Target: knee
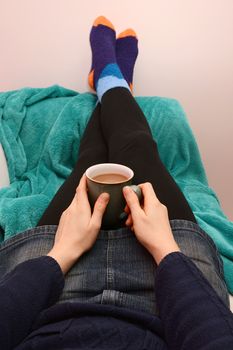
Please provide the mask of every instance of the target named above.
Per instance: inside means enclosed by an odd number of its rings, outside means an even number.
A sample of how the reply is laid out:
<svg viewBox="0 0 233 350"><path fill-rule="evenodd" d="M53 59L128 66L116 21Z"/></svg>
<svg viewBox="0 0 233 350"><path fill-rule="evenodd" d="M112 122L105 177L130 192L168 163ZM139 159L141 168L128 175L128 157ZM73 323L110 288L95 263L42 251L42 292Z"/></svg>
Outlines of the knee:
<svg viewBox="0 0 233 350"><path fill-rule="evenodd" d="M158 154L157 145L152 136L148 132L137 130L139 131L133 131L130 133L125 134L114 137L109 144L109 159L114 160L119 159L135 159L135 157L138 159L143 159L145 162L150 161L153 155L153 160Z"/></svg>
<svg viewBox="0 0 233 350"><path fill-rule="evenodd" d="M140 149L151 150L153 147L153 149L157 147L157 145L155 141L152 136L148 132L137 130L139 131L133 131L133 132L129 134L123 139L122 146L126 148L128 147L132 148L132 146L135 150Z"/></svg>

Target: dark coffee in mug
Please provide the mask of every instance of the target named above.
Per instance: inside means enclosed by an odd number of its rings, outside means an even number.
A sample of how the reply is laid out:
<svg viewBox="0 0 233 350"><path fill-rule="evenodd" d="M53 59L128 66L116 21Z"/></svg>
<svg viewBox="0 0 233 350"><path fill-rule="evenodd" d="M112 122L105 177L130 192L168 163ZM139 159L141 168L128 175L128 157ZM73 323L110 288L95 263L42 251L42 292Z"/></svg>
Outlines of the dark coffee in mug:
<svg viewBox="0 0 233 350"><path fill-rule="evenodd" d="M116 183L124 182L128 180L128 177L125 176L121 174L113 173L106 173L104 174L100 174L93 177L92 178L93 180L98 182L101 183L113 184Z"/></svg>

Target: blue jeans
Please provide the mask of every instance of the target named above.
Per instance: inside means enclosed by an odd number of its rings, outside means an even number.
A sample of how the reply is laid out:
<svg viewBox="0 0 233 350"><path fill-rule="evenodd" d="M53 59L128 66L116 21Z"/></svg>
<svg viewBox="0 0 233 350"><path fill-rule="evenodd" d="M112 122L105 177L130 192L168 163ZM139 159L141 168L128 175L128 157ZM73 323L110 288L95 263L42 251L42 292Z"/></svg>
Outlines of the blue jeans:
<svg viewBox="0 0 233 350"><path fill-rule="evenodd" d="M97 240L91 250L83 255L68 273L65 279L65 286L58 302L80 302L110 304L139 310L151 313L157 313L155 295L155 283L156 265L152 257L147 251L137 240L134 234L128 227L112 230L100 230ZM212 240L197 224L186 220L170 220L174 236L182 252L190 257L225 303L229 306L228 294L223 275L222 261ZM21 262L47 254L52 247L57 226L53 225L35 227L23 232L6 241L0 245L0 273L1 277Z"/></svg>

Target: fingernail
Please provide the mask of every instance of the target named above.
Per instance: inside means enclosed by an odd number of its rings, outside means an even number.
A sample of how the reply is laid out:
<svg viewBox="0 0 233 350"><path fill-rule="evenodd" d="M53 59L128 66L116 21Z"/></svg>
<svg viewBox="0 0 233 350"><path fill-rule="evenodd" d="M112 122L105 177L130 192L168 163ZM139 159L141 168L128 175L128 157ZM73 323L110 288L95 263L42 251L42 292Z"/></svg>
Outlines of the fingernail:
<svg viewBox="0 0 233 350"><path fill-rule="evenodd" d="M124 190L125 193L129 193L130 189L130 187L128 186L124 186L123 190Z"/></svg>
<svg viewBox="0 0 233 350"><path fill-rule="evenodd" d="M107 202L108 201L110 197L109 193L103 193L101 196L104 202Z"/></svg>

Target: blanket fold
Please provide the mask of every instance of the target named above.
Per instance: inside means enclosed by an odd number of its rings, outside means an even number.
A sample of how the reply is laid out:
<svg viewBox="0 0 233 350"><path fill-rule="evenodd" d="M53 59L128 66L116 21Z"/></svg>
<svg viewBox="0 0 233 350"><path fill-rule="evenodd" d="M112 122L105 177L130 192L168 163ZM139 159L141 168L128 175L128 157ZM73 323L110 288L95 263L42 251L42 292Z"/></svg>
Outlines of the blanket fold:
<svg viewBox="0 0 233 350"><path fill-rule="evenodd" d="M56 85L46 88L30 88L0 93L0 141L3 147L7 160L11 186L0 189L0 226L4 232L0 237L2 241L7 239L18 233L35 226L56 192L71 172L77 159L80 142L86 126L97 101L96 96L90 93L78 93L60 86ZM229 291L233 293L233 225L223 213L218 199L214 191L209 187L205 171L195 139L185 113L177 100L161 97L136 97L136 101L140 105L151 128L152 134L157 143L161 159L181 189L188 201L199 224L214 241L218 248L223 260L225 277Z"/></svg>

